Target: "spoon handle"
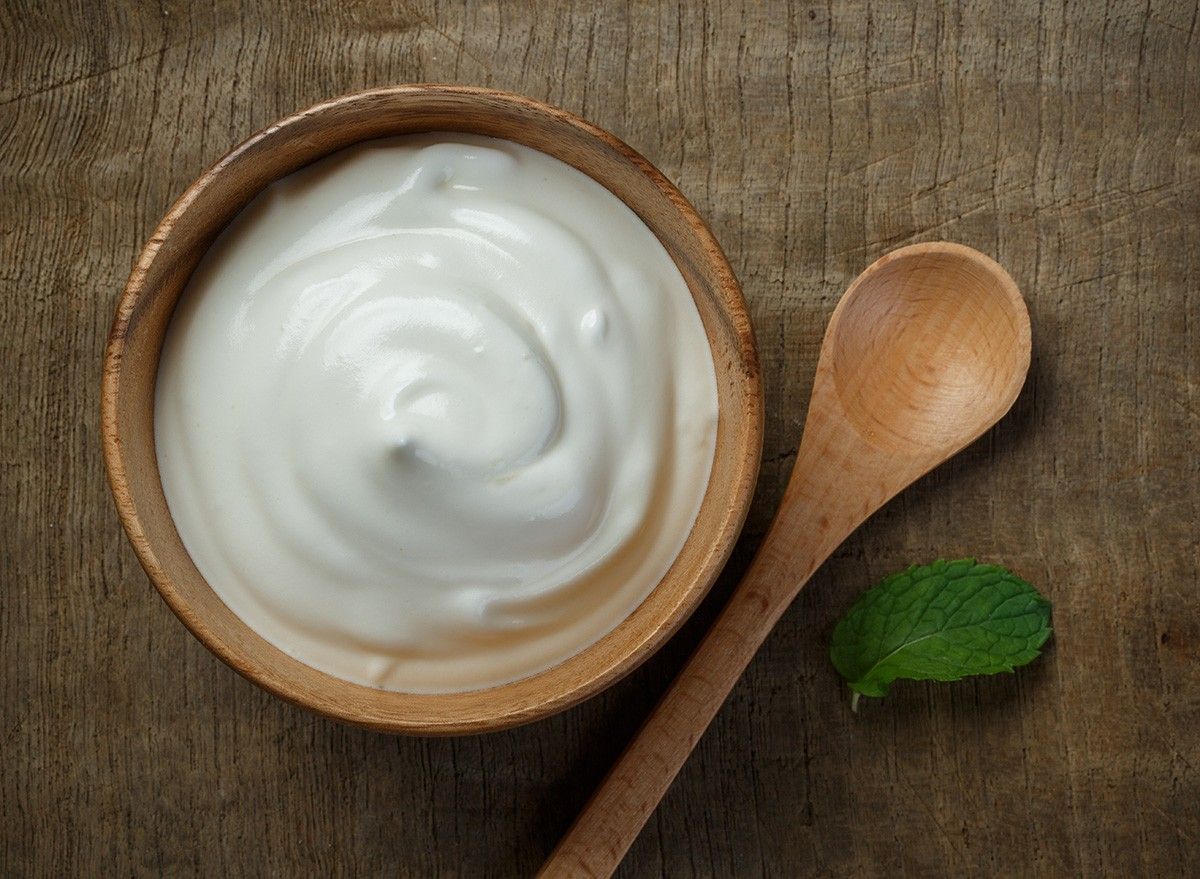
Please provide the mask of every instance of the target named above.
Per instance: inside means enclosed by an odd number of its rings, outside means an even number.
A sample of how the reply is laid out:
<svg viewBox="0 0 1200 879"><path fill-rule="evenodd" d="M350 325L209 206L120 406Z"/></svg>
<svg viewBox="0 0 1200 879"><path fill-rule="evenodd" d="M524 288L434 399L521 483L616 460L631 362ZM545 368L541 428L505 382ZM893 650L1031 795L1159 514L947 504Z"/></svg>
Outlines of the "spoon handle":
<svg viewBox="0 0 1200 879"><path fill-rule="evenodd" d="M701 736L784 611L815 570L866 515L825 515L808 482L804 460L798 460L793 478L774 523L750 567L718 619L540 871L539 877L610 877L663 796Z"/></svg>

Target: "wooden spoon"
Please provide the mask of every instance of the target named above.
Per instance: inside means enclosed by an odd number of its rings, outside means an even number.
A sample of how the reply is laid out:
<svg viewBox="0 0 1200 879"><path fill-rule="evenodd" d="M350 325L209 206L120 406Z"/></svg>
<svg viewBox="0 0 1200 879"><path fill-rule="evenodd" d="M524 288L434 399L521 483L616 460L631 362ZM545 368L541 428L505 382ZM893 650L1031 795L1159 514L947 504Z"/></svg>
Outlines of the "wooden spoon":
<svg viewBox="0 0 1200 879"><path fill-rule="evenodd" d="M835 309L824 337L801 444L780 508L750 568L709 633L543 867L541 877L610 877L759 647L815 570L858 525L906 486L974 441L1008 411L1023 385L1030 364L1031 338L1027 308L1013 280L995 261L968 247L941 242L907 246L878 259L854 281Z"/></svg>

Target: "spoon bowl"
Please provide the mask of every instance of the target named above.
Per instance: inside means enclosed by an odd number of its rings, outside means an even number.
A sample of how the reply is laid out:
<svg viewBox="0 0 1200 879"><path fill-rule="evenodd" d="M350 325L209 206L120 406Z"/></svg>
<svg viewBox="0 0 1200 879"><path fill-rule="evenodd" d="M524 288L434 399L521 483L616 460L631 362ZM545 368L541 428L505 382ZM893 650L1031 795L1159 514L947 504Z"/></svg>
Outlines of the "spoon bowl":
<svg viewBox="0 0 1200 879"><path fill-rule="evenodd" d="M823 341L802 440L782 503L753 563L715 624L545 865L541 877L610 876L757 650L814 571L853 530L895 494L977 438L1008 411L1020 391L1030 364L1031 338L1028 311L1013 280L999 265L979 252L957 244L938 242L908 246L878 259L858 277L836 307Z"/></svg>
<svg viewBox="0 0 1200 879"><path fill-rule="evenodd" d="M1024 381L1030 363L1030 327L1027 309L1012 278L995 261L965 246L943 242L910 246L884 256L862 273L843 297L830 324L826 342L832 378L844 415L873 443L906 454L927 455L946 449L957 451L975 439L1011 407Z"/></svg>

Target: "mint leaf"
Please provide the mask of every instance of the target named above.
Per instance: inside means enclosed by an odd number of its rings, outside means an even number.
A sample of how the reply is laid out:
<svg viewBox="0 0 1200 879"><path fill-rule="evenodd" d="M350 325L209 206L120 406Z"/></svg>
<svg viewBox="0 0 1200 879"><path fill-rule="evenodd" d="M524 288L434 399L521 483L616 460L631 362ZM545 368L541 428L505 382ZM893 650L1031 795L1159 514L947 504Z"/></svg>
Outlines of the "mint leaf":
<svg viewBox="0 0 1200 879"><path fill-rule="evenodd" d="M834 630L830 654L833 663L854 691L852 706L856 707L860 695L883 697L896 679L952 681L968 676L1008 672L1033 660L1050 635L1050 605L1030 584L1003 568L965 559L912 567L892 575L860 597Z"/></svg>

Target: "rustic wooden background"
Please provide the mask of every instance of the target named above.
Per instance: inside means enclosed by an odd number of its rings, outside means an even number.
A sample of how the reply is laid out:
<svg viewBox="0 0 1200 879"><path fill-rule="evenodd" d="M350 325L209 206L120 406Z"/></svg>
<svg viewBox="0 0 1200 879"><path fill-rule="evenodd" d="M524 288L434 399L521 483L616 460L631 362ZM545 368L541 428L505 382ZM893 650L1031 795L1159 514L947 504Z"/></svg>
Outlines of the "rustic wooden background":
<svg viewBox="0 0 1200 879"><path fill-rule="evenodd" d="M1200 871L1200 61L1196 4L1161 0L922 3L633 3L269 2L4 2L0 20L0 510L0 812L0 875L308 875L515 876L532 873L684 657L761 538L792 462L823 324L847 281L886 249L922 239L957 239L998 257L1026 292L1033 317L1036 361L1025 393L999 429L890 505L838 551L783 620L624 864L624 876L1197 876ZM318 99L369 86L423 80L489 84L560 104L617 133L663 169L709 218L745 286L759 337L768 405L765 459L754 511L727 576L687 630L630 679L574 711L521 730L458 741L396 738L343 727L282 704L234 675L190 638L151 589L118 527L104 480L97 434L100 357L114 304L135 255L170 202L201 170L247 134ZM871 581L910 562L971 554L1014 567L1054 600L1056 635L1045 657L1019 674L952 685L902 685L855 716L825 653L833 622Z"/></svg>

